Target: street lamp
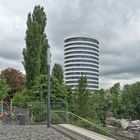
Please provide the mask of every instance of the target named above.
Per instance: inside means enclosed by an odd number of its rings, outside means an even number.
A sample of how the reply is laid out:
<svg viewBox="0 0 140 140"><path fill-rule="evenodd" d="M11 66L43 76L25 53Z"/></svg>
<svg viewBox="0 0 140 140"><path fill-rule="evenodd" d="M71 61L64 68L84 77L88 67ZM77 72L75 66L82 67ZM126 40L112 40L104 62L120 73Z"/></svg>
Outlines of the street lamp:
<svg viewBox="0 0 140 140"><path fill-rule="evenodd" d="M51 114L50 109L51 109L50 100L50 63L51 59L50 56L51 58L50 49L50 45L47 50L47 59L48 73L48 82L47 83L48 87L47 100L48 98L47 105L47 127L50 127L51 118Z"/></svg>

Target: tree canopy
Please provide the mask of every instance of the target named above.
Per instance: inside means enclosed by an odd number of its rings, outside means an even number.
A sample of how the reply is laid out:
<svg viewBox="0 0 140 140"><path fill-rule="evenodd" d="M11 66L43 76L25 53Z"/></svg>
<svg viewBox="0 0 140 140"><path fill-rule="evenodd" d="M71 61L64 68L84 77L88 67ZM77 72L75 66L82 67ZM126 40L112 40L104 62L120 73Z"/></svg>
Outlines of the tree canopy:
<svg viewBox="0 0 140 140"><path fill-rule="evenodd" d="M5 79L1 77L3 76L0 75L0 100L2 100L7 97L8 93L8 92L10 89L10 88L7 84Z"/></svg>
<svg viewBox="0 0 140 140"><path fill-rule="evenodd" d="M8 68L4 70L1 72L1 74L5 79L7 84L9 85L10 89L8 92L7 100L8 98L8 101L10 97L11 99L15 93L21 91L24 87L25 80L24 80L25 78L23 74L18 70L12 68Z"/></svg>
<svg viewBox="0 0 140 140"><path fill-rule="evenodd" d="M58 80L60 84L63 84L63 76L64 78L63 73L63 69L61 65L56 63L55 64L52 70L52 75Z"/></svg>
<svg viewBox="0 0 140 140"><path fill-rule="evenodd" d="M23 53L24 59L23 63L26 73L26 86L30 89L33 84L34 79L39 76L42 74L47 74L47 54L48 42L47 37L45 33L46 20L46 15L44 11L44 8L40 6L35 6L35 7L32 14L30 13L28 14L27 23L26 37L25 38L26 44L26 48L23 49Z"/></svg>

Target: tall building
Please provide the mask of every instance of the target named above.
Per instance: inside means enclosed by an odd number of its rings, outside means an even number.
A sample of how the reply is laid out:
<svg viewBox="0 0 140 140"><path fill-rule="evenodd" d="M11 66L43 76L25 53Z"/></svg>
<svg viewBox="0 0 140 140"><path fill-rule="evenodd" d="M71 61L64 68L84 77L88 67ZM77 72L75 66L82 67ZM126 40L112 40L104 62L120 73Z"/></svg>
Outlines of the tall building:
<svg viewBox="0 0 140 140"><path fill-rule="evenodd" d="M74 90L76 88L78 84L78 80L79 80L81 76L86 76L87 78L88 89L92 91L93 90L98 90L99 88L99 41L93 38L92 36L83 34L78 34L65 38L64 41L64 80L66 85L70 85Z"/></svg>

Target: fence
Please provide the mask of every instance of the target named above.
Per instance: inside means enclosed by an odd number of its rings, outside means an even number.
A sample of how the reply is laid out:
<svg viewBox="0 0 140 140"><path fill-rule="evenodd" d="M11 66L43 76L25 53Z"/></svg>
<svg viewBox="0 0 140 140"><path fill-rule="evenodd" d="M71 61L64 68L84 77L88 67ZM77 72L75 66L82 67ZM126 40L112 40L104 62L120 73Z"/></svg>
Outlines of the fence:
<svg viewBox="0 0 140 140"><path fill-rule="evenodd" d="M98 133L116 138L116 136L109 132L103 127L98 124L96 124L77 115L73 113L68 111L68 104L64 102L55 102L51 103L51 123L54 124L67 124L67 123L76 125L93 131ZM24 102L13 102L11 108L11 105L12 104L3 102L3 105L0 106L2 108L1 111L10 111L10 109L14 112L20 112L20 113L25 115L26 120L26 124L34 124L32 125L41 124L47 124L47 103L42 101L42 102L37 101L35 102L26 103ZM140 139L140 135L138 133L136 134L133 133L125 134L120 131L119 130L116 134L127 137L137 140L139 140ZM2 102L1 103L2 105Z"/></svg>

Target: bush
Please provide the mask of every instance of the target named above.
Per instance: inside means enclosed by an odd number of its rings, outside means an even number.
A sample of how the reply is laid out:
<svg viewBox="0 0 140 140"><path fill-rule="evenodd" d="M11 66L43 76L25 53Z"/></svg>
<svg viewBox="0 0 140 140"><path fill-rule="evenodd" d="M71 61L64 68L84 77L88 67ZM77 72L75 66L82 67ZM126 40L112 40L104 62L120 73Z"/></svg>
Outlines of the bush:
<svg viewBox="0 0 140 140"><path fill-rule="evenodd" d="M52 124L58 124L67 123L66 117L66 113L64 112L52 112L51 114Z"/></svg>
<svg viewBox="0 0 140 140"><path fill-rule="evenodd" d="M36 102L32 102L32 108L31 106L30 111L33 117L33 121L36 122L41 122L46 121L47 117L47 105L44 103L38 102L40 101L34 101Z"/></svg>
<svg viewBox="0 0 140 140"><path fill-rule="evenodd" d="M14 95L13 100L13 106L22 107L27 107L27 104L30 100L30 96L29 98L28 91L27 90L23 90L23 91L18 92Z"/></svg>

